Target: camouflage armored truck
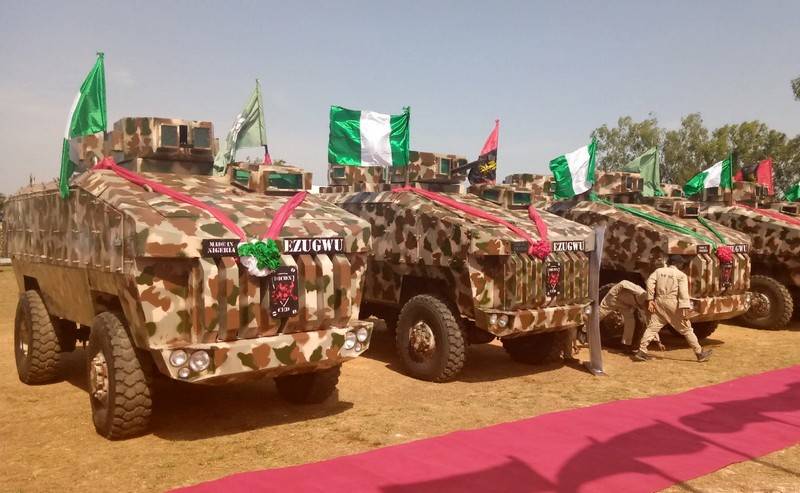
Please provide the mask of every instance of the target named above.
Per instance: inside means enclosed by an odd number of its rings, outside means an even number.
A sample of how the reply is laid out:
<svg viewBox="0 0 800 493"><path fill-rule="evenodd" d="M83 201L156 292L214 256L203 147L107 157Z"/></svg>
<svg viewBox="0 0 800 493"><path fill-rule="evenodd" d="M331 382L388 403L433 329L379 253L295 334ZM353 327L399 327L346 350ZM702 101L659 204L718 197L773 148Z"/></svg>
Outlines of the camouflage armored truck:
<svg viewBox="0 0 800 493"><path fill-rule="evenodd" d="M362 285L370 239L370 224L314 196L307 196L288 217L277 239L281 264L267 277L253 276L237 257L238 238L204 208L190 205L152 190L163 185L213 206L253 239L265 232L279 210L297 191L308 187L311 179L296 181L295 173L262 175L271 187L266 195L248 193L239 186L243 173L230 172L226 177L212 177L213 130L210 122L152 118L123 118L102 142L92 137L79 142L82 167L97 159L100 149L122 167L148 179L148 185L138 186L113 169L88 169L71 179L69 197L62 200L56 183L25 188L10 198L5 219L9 251L21 294L15 322L15 357L20 380L31 385L57 379L61 355L75 349L76 341L88 341L87 374L93 422L98 433L109 438L127 437L146 430L151 414L153 376L199 384L217 384L273 377L280 395L295 403L321 402L335 390L342 362L363 354L370 342L372 323L358 320Z"/></svg>
<svg viewBox="0 0 800 493"><path fill-rule="evenodd" d="M657 209L641 203L642 179L639 174L616 172L598 172L594 190L603 200L586 200L583 195L567 201L554 201L552 196L542 197L539 201L551 203L549 210L563 217L587 225L603 225L607 226L601 269L601 298L616 281L628 280L643 286L646 279L655 269L664 265L669 254L690 256L690 262L686 272L690 281L690 295L693 301L692 322L697 337L703 339L712 334L720 321L736 317L746 312L750 304L749 285L750 279L749 236L718 224L712 225L733 249L732 262L722 262L713 252L712 242L721 243L712 233L697 220L697 208L683 207L676 214L672 207L682 204L672 199ZM518 190L549 190L552 177L541 175L510 175L504 182ZM605 344L618 341L621 334L621 323L614 319L605 321L600 326ZM644 212L660 220L681 226L709 239L705 242L692 235L675 231L636 215L636 211ZM616 204L623 204L635 212L631 213L620 209Z"/></svg>
<svg viewBox="0 0 800 493"><path fill-rule="evenodd" d="M800 289L800 222L797 218L797 204L776 201L769 195L765 186L750 182L734 182L732 192L721 192L717 187L706 189L697 196L699 211L702 216L746 234L752 238L752 274L750 290L753 294L752 307L741 318L745 324L762 329L778 329L787 325L793 315L794 303L792 292Z"/></svg>
<svg viewBox="0 0 800 493"><path fill-rule="evenodd" d="M420 193L432 191L443 197L486 211L503 220L517 222L517 218L499 206L489 206L477 197L458 193L465 174L450 172L467 161L459 156L411 151L410 166L385 169L378 167L329 166L329 186L320 189L321 194L348 211L370 221L373 233L373 248L368 260L362 315L373 314L385 319L395 330L396 349L407 373L416 378L440 382L454 379L464 366L466 344L488 343L498 337L511 357L520 362L539 363L563 350L566 331L583 325L591 311L588 290L588 252L594 248L593 230L546 213L542 214L554 246L552 253L544 261L528 253L529 243L502 225L441 203ZM532 223L519 224L534 238L538 238ZM398 189L407 183L414 188Z"/></svg>

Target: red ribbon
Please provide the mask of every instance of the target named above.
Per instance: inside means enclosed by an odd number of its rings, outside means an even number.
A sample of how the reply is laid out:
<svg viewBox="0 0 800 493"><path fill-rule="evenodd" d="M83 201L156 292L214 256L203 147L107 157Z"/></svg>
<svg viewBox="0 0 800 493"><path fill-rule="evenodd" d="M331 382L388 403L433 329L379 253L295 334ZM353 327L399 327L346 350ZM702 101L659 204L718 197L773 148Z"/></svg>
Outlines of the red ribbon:
<svg viewBox="0 0 800 493"><path fill-rule="evenodd" d="M203 202L161 183L146 178L132 171L126 169L116 164L112 157L108 156L94 166L92 170L110 170L119 176L137 185L148 188L154 192L170 197L177 201L188 204L208 212L230 231L239 237L243 242L247 241L246 232L217 207ZM279 209L268 229L260 238L276 239L284 225L293 211L307 197L307 192L303 191L294 196Z"/></svg>
<svg viewBox="0 0 800 493"><path fill-rule="evenodd" d="M534 255L537 251L537 242L525 231L504 220L482 210L475 208L434 192L409 186L393 189L392 192L410 192L424 197L453 209L459 210L473 216L504 226L527 241L529 244L528 254Z"/></svg>
<svg viewBox="0 0 800 493"><path fill-rule="evenodd" d="M744 204L738 203L734 205L737 206L742 207L749 210L759 212L766 216L774 219L779 220L795 225L800 226L800 220L791 216L779 212L779 211L768 209L758 209Z"/></svg>
<svg viewBox="0 0 800 493"><path fill-rule="evenodd" d="M541 239L534 246L533 254L538 258L543 259L549 255L551 250L550 245L547 226L534 206L530 204L528 211L529 218L533 221L537 229L537 231Z"/></svg>

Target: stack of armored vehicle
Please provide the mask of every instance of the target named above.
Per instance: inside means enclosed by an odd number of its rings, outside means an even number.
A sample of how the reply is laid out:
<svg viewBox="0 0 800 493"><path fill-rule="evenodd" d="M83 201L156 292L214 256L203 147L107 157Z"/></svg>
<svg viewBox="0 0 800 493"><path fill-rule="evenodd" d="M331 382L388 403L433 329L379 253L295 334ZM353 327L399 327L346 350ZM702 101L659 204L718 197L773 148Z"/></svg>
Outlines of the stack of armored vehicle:
<svg viewBox="0 0 800 493"><path fill-rule="evenodd" d="M57 378L62 354L74 349L78 340L88 341L87 374L94 424L99 433L112 439L143 432L151 415L152 379L156 375L191 383L221 384L245 379L274 377L279 393L292 402L320 402L334 391L342 362L360 355L369 346L372 324L359 320L361 290L371 239L369 223L315 196L307 196L285 223L277 240L281 250L279 276L253 277L236 259L239 239L203 208L190 205L129 181L114 170L86 170L72 179L68 198L62 200L56 183L29 187L9 198L5 216L8 248L21 294L15 325L15 356L20 379L27 383L43 383ZM85 169L102 154L114 157L119 166L216 208L250 237L262 235L283 204L310 185L310 176L292 169L281 172L232 168L226 177L211 177L214 141L210 122L149 118L123 118L103 140L88 137L79 142L81 162Z"/></svg>

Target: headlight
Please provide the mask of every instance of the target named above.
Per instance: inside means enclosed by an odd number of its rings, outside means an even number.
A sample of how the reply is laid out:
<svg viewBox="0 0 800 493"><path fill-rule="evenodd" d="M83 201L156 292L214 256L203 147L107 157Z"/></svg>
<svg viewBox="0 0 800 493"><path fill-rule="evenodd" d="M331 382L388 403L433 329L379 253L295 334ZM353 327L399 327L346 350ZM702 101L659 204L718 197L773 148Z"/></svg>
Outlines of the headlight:
<svg viewBox="0 0 800 493"><path fill-rule="evenodd" d="M369 331L365 328L361 327L356 333L357 341L362 343L367 341L367 340L369 336Z"/></svg>
<svg viewBox="0 0 800 493"><path fill-rule="evenodd" d="M343 345L344 349L349 350L353 349L355 346L357 341L357 337L355 333L348 331L345 335L345 340Z"/></svg>
<svg viewBox="0 0 800 493"><path fill-rule="evenodd" d="M588 317L591 316L591 315L593 311L593 307L591 304L584 307L583 313Z"/></svg>
<svg viewBox="0 0 800 493"><path fill-rule="evenodd" d="M179 378L183 379L187 379L189 377L190 373L190 372L189 368L183 367L178 372L178 374Z"/></svg>
<svg viewBox="0 0 800 493"><path fill-rule="evenodd" d="M361 343L357 343L355 349L357 352L361 352L364 348L364 347Z"/></svg>
<svg viewBox="0 0 800 493"><path fill-rule="evenodd" d="M496 325L498 320L498 315L496 314L491 314L489 317L489 324L492 325Z"/></svg>
<svg viewBox="0 0 800 493"><path fill-rule="evenodd" d="M201 351L196 351L190 356L189 361L189 366L193 371L198 372L202 371L208 368L210 361L210 356L206 351L200 350Z"/></svg>
<svg viewBox="0 0 800 493"><path fill-rule="evenodd" d="M187 352L181 349L179 349L172 352L169 359L171 365L175 367L179 367L185 364L188 359Z"/></svg>
<svg viewBox="0 0 800 493"><path fill-rule="evenodd" d="M509 317L506 315L501 315L498 319L497 324L500 328L504 328L508 325L509 321Z"/></svg>

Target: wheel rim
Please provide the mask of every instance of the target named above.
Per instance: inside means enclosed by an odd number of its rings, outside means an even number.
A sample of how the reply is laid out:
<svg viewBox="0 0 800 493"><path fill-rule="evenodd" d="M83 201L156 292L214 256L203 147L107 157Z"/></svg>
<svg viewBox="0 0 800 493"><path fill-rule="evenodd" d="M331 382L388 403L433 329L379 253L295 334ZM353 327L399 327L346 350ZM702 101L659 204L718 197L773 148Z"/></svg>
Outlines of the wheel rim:
<svg viewBox="0 0 800 493"><path fill-rule="evenodd" d="M771 307L771 300L765 293L759 292L754 292L751 301L751 307L749 311L750 315L754 318L764 318L770 313Z"/></svg>
<svg viewBox="0 0 800 493"><path fill-rule="evenodd" d="M89 366L89 383L91 396L104 407L108 404L109 387L108 368L107 360L101 351L91 359Z"/></svg>
<svg viewBox="0 0 800 493"><path fill-rule="evenodd" d="M411 327L409 334L409 348L411 356L414 360L419 361L430 358L435 351L436 347L435 337L432 329L425 321L419 321Z"/></svg>

